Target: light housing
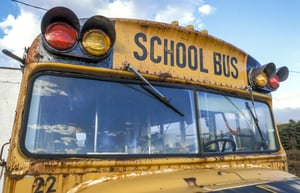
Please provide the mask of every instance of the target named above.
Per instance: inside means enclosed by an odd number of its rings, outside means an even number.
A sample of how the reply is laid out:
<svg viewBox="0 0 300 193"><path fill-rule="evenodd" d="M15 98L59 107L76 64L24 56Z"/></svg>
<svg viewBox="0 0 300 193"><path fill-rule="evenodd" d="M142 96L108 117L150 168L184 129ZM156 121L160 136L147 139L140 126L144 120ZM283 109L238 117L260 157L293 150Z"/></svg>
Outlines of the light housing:
<svg viewBox="0 0 300 193"><path fill-rule="evenodd" d="M288 77L289 75L289 71L287 67L285 66L281 67L277 69L276 68L276 73L273 77L269 79L268 86L268 87L273 91L279 88L280 84L280 82L281 82L285 81Z"/></svg>
<svg viewBox="0 0 300 193"><path fill-rule="evenodd" d="M281 67L276 70L276 75L278 76L279 80L279 82L283 82L284 81L288 78L289 74L289 69L285 66Z"/></svg>
<svg viewBox="0 0 300 193"><path fill-rule="evenodd" d="M108 66L107 61L103 60L113 56L110 54L114 45L116 37L115 26L113 21L103 16L98 15L85 19L78 19L76 15L69 9L64 7L55 7L47 11L42 20L41 27L41 48L40 52L43 57L40 57L39 61L56 61L83 65L98 66Z"/></svg>
<svg viewBox="0 0 300 193"><path fill-rule="evenodd" d="M114 44L116 36L114 25L111 20L103 16L101 16L97 15L90 18L86 21L82 28L81 33L80 39L81 41L81 45L83 49L86 53L87 54L94 57L105 57L110 51Z"/></svg>
<svg viewBox="0 0 300 193"><path fill-rule="evenodd" d="M274 63L269 63L264 65L250 69L248 72L248 80L251 87L255 90L266 92L270 92L275 90L279 88L281 82L286 80L288 76L289 72L288 68L284 66L278 69L276 69L276 67Z"/></svg>
<svg viewBox="0 0 300 193"><path fill-rule="evenodd" d="M259 67L250 69L249 74L248 72L248 77L250 85L255 88L258 87L264 87L267 85L268 79L269 79L274 76L276 71L276 67L274 63L270 63L263 65Z"/></svg>
<svg viewBox="0 0 300 193"><path fill-rule="evenodd" d="M75 14L69 9L64 7L56 7L49 10L44 16L42 20L41 26L42 40L45 48L52 52L57 52L68 51L74 47L77 41L80 28L79 20Z"/></svg>

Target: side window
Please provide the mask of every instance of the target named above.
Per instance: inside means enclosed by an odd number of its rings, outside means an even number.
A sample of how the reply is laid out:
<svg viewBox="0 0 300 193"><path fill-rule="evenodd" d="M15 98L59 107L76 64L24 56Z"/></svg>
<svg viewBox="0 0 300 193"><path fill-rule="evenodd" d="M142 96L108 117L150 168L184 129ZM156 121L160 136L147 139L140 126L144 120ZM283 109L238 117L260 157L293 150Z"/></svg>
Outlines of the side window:
<svg viewBox="0 0 300 193"><path fill-rule="evenodd" d="M276 150L277 146L274 127L273 125L269 108L266 104L259 102L255 102L254 107L249 100L214 94L210 93L204 93L198 92L199 108L199 118L201 133L201 140L202 150L209 153L236 152L254 152ZM255 114L257 114L258 119L256 120Z"/></svg>

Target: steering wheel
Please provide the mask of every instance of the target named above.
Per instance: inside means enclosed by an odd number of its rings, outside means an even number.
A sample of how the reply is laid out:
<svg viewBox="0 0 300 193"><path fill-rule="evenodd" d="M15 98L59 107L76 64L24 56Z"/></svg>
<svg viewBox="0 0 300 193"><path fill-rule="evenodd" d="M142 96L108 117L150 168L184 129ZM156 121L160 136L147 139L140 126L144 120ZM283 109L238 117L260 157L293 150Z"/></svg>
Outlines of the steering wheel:
<svg viewBox="0 0 300 193"><path fill-rule="evenodd" d="M209 141L204 144L204 149L205 151L209 151L209 146L213 144L217 144L215 145L218 146L219 152L224 152L225 150L226 144L229 143L231 144L232 151L236 151L236 144L232 139L226 138L219 138L221 139L217 139ZM222 147L220 150L219 143L219 142L224 142L222 143Z"/></svg>

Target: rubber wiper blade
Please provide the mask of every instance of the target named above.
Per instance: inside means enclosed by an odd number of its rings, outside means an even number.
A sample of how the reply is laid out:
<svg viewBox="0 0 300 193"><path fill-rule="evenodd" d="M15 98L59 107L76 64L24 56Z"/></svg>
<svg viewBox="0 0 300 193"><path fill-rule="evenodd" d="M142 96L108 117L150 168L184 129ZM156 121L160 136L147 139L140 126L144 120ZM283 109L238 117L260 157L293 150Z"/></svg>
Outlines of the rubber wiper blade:
<svg viewBox="0 0 300 193"><path fill-rule="evenodd" d="M167 97L165 96L161 93L146 79L132 66L128 64L127 66L127 70L129 70L136 74L138 78L144 82L147 86L143 86L142 84L142 88L144 89L151 94L157 99L169 108L173 110L175 112L181 116L184 116L184 114L180 111L168 101Z"/></svg>
<svg viewBox="0 0 300 193"><path fill-rule="evenodd" d="M255 125L258 131L262 141L262 145L265 149L269 143L265 138L260 127L258 122L258 118L255 116L248 103L249 102L245 102L247 108L251 116L255 123Z"/></svg>

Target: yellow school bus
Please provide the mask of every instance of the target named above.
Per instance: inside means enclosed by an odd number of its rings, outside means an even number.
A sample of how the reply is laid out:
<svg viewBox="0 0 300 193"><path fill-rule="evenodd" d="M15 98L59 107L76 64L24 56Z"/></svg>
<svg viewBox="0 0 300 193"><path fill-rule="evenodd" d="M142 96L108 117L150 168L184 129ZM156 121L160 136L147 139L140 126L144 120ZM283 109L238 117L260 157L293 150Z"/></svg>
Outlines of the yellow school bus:
<svg viewBox="0 0 300 193"><path fill-rule="evenodd" d="M75 13L64 7L55 7L45 13L41 23L41 33L26 51L24 58L17 58L22 64L23 75L7 160L0 160L4 171L3 193L34 193L83 193L102 192L109 193L198 192L300 192L300 179L288 172L286 154L280 142L273 114L271 93L276 91L280 85L288 76L288 67L276 67L274 63L262 64L240 49L203 31L196 31L191 26L181 27L175 22L169 24L133 19L108 18L99 15L84 19L78 19Z"/></svg>

